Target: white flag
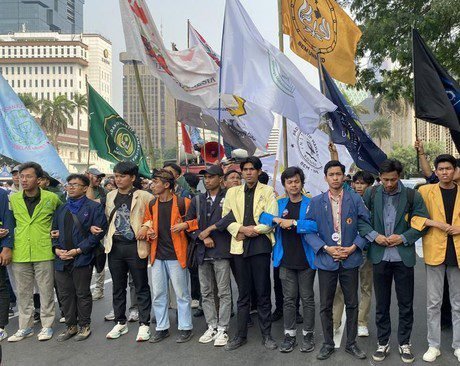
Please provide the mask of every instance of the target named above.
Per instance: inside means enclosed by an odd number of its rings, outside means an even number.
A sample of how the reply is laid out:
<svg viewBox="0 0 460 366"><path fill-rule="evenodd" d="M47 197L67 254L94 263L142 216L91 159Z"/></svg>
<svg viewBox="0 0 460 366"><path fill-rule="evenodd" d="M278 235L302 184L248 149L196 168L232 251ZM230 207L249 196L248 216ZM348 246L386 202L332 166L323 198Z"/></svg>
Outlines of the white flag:
<svg viewBox="0 0 460 366"><path fill-rule="evenodd" d="M336 106L311 85L291 61L281 52L262 37L245 10L238 0L227 0L225 12L223 38L222 65L222 93L237 95L268 110L278 113L295 122L305 133L312 133L319 124L321 115L327 112L336 110Z"/></svg>
<svg viewBox="0 0 460 366"><path fill-rule="evenodd" d="M171 51L166 49L146 4L144 0L120 0L120 7L127 50L134 60L143 62L154 76L162 80L173 97L201 107L216 107L218 98L218 84L217 65L209 58L201 44L181 51Z"/></svg>

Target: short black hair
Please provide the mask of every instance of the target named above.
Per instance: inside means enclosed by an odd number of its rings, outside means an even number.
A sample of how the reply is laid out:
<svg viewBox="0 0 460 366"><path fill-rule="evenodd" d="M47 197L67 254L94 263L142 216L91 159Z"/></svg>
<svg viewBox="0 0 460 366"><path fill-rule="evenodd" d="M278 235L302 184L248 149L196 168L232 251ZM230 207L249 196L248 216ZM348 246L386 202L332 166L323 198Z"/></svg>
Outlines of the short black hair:
<svg viewBox="0 0 460 366"><path fill-rule="evenodd" d="M301 181L301 185L304 186L305 180L305 176L303 170L298 167L294 166L293 167L289 167L285 170L284 171L281 176L281 182L284 187L286 179L292 178L296 175L299 175Z"/></svg>
<svg viewBox="0 0 460 366"><path fill-rule="evenodd" d="M188 172L183 175L189 186L195 189L197 189L200 179L198 175L194 173Z"/></svg>
<svg viewBox="0 0 460 366"><path fill-rule="evenodd" d="M263 184L268 184L269 180L270 179L268 174L266 172L262 171L259 176L258 179L259 182Z"/></svg>
<svg viewBox="0 0 460 366"><path fill-rule="evenodd" d="M225 182L228 178L228 176L234 173L237 173L239 176L241 180L242 175L241 177L241 172L238 171L234 169L232 169L228 171L224 174L224 180Z"/></svg>
<svg viewBox="0 0 460 366"><path fill-rule="evenodd" d="M66 179L67 182L69 182L72 180L76 179L80 180L83 184L84 186L88 186L90 185L90 181L88 177L86 175L82 174L70 174Z"/></svg>
<svg viewBox="0 0 460 366"><path fill-rule="evenodd" d="M375 180L375 179L372 174L366 171L359 171L353 175L353 182L355 182L359 180L363 180L362 181L370 186L374 184Z"/></svg>
<svg viewBox="0 0 460 366"><path fill-rule="evenodd" d="M448 154L442 154L438 156L435 158L434 165L436 170L438 166L438 165L443 162L447 162L451 164L454 168L454 170L457 166L457 161L452 155Z"/></svg>
<svg viewBox="0 0 460 366"><path fill-rule="evenodd" d="M26 162L22 164L21 164L19 168L19 173L20 173L26 169L33 168L37 177L38 178L42 178L44 174L44 172L42 168L38 163L32 162Z"/></svg>
<svg viewBox="0 0 460 366"><path fill-rule="evenodd" d="M262 163L260 159L258 157L254 156L250 156L242 160L240 164L240 168L242 171L244 167L247 163L251 163L256 170L261 170L262 168Z"/></svg>
<svg viewBox="0 0 460 366"><path fill-rule="evenodd" d="M170 167L174 169L177 173L179 175L183 174L182 173L182 170L180 166L175 163L171 162L166 162L165 164L164 162L163 168Z"/></svg>
<svg viewBox="0 0 460 366"><path fill-rule="evenodd" d="M380 164L379 168L379 172L380 174L394 172L395 170L399 176L401 174L403 170L403 166L400 161L399 161L395 159L386 159Z"/></svg>
<svg viewBox="0 0 460 366"><path fill-rule="evenodd" d="M139 169L137 165L132 162L127 161L123 161L118 163L114 166L113 171L115 173L133 176L138 176Z"/></svg>
<svg viewBox="0 0 460 366"><path fill-rule="evenodd" d="M327 173L330 168L335 167L340 167L341 170L344 175L345 173L345 166L337 160L331 160L326 164L324 168L324 173L326 177L327 175Z"/></svg>

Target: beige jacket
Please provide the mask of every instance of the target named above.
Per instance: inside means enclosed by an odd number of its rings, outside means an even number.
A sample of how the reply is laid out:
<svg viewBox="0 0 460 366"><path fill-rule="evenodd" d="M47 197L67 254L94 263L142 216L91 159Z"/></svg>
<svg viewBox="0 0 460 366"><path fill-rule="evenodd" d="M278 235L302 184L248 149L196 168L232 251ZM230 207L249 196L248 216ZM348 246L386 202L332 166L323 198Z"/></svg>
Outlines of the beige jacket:
<svg viewBox="0 0 460 366"><path fill-rule="evenodd" d="M130 213L130 224L136 236L143 223L145 211L148 203L153 199L153 195L145 191L137 190L133 194L133 198ZM113 244L112 239L113 235L115 232L115 226L116 212L109 226L107 234L105 238L105 253L110 253ZM108 220L112 211L115 207L114 201L117 194L118 190L114 190L107 194L105 212ZM150 245L147 241L139 240L137 243L138 254L141 259L147 258L150 253Z"/></svg>

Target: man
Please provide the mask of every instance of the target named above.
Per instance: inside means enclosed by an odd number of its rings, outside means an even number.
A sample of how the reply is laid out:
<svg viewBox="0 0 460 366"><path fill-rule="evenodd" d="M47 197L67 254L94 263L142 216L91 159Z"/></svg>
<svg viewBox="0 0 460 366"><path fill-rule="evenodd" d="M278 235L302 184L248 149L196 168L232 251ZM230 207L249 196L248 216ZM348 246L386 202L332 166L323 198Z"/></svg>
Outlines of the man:
<svg viewBox="0 0 460 366"><path fill-rule="evenodd" d="M236 170L231 170L227 171L224 175L223 180L223 184L226 189L228 189L232 187L239 186L241 185L241 179L242 181L241 173Z"/></svg>
<svg viewBox="0 0 460 366"><path fill-rule="evenodd" d="M59 198L62 203L66 202L65 194L59 187L60 182L50 176L45 170L43 176L40 180L40 188L47 191L55 193Z"/></svg>
<svg viewBox="0 0 460 366"><path fill-rule="evenodd" d="M21 164L19 170L20 180L23 191L15 193L9 197L16 224L14 243L12 254L12 268L17 288L19 319L19 329L15 334L8 338L8 342L17 342L33 335L33 297L34 283L36 282L40 295L40 315L42 327L37 339L43 341L51 339L53 335L53 326L55 315L54 292L54 274L53 263L54 257L50 235L53 215L61 203L59 199L55 194L39 188L39 182L43 175L43 170L39 164L32 162Z"/></svg>
<svg viewBox="0 0 460 366"><path fill-rule="evenodd" d="M182 174L182 170L179 165L172 162L168 162L164 164L163 169L169 171L173 176L175 180L175 194L181 197L191 198L191 188Z"/></svg>
<svg viewBox="0 0 460 366"><path fill-rule="evenodd" d="M236 336L226 345L226 350L233 350L247 343L248 321L250 317L250 303L251 281L256 289L257 297L259 325L262 335L262 344L268 349L273 350L278 347L271 335L271 295L270 272L270 256L274 239L270 226L259 224L259 218L263 211L274 216L277 211L276 199L272 188L258 182L258 178L262 170L262 163L258 157L248 157L241 162L240 167L245 181L244 185L231 188L227 191L223 209L223 217L232 211L235 221L229 225L227 229L232 236L230 251L233 255L236 277L239 293L237 305L237 318L238 328Z"/></svg>
<svg viewBox="0 0 460 366"><path fill-rule="evenodd" d="M109 226L106 238L105 250L108 255L108 263L113 283L113 298L114 320L116 324L107 335L107 339L116 339L128 332L126 313L126 302L128 274L132 276L136 292L139 314L139 328L136 341L141 342L150 340L150 327L151 295L148 280L147 268L148 264L149 246L144 237L135 234L140 231L148 202L152 199L152 195L145 191L136 189L133 185L138 176L138 166L131 162L118 162L114 168L115 181L118 188L107 195L105 210Z"/></svg>
<svg viewBox="0 0 460 366"><path fill-rule="evenodd" d="M8 336L5 329L8 323L10 299L10 295L7 283L7 270L6 266L11 262L13 243L14 223L13 214L9 208L8 192L0 189L0 249L1 247L0 256L0 341L7 338Z"/></svg>
<svg viewBox="0 0 460 366"><path fill-rule="evenodd" d="M56 257L55 262L55 280L65 318L66 329L57 337L57 341L65 341L73 337L75 341L81 341L87 339L91 333L90 327L92 307L92 300L90 288L95 250L107 229L107 222L102 205L86 198L86 192L90 183L87 176L79 174L72 174L67 177L67 188L68 198L66 203L58 208L54 214L52 229L54 230L53 249ZM90 231L91 225L103 229L99 235L93 235Z"/></svg>
<svg viewBox="0 0 460 366"><path fill-rule="evenodd" d="M404 187L400 179L403 168L399 161L391 159L383 161L379 168L381 185L367 190L364 195L363 199L371 214L371 224L364 224L359 232L370 241L368 257L373 264L373 275L376 304L376 318L378 346L373 355L374 361L384 361L389 351L389 340L391 332L390 305L393 277L398 301L399 313L398 342L401 360L406 363L414 362L414 356L411 350L410 338L413 324L414 268L416 262L415 243L423 234L419 226L411 225L412 218L416 216L428 218L428 214L422 198L417 191Z"/></svg>
<svg viewBox="0 0 460 366"><path fill-rule="evenodd" d="M156 331L150 342L157 343L170 336L169 331L170 326L168 312L168 286L170 279L177 299L178 321L178 335L176 339L176 343L184 343L190 340L193 335L192 331L193 327L191 316L191 299L189 287L190 281L186 263L188 240L184 231L180 227L174 228L176 224L182 223L191 200L174 195L175 181L173 174L164 168L154 173L153 180L153 191L156 198L146 206L143 226L139 234L140 238L148 238L151 244L150 256L152 268L153 307L156 320Z"/></svg>
<svg viewBox="0 0 460 366"><path fill-rule="evenodd" d="M21 189L20 182L19 171L20 165L16 165L11 171L12 176L13 184L10 188L10 191L13 193L19 192Z"/></svg>
<svg viewBox="0 0 460 366"><path fill-rule="evenodd" d="M368 337L369 335L368 325L372 293L372 263L367 258L367 250L363 250L363 256L364 264L359 268L360 295L360 299L358 315L358 337ZM352 189L362 197L367 188L371 187L376 179L369 172L363 171L359 171L352 177ZM343 293L340 285L338 285L334 300L333 310L334 332L340 328L344 306Z"/></svg>
<svg viewBox="0 0 460 366"><path fill-rule="evenodd" d="M315 256L311 247L307 244L304 233L317 233L317 226L315 222L306 220L305 218L310 199L302 194L305 178L303 171L297 167L289 167L281 174L281 182L285 189L287 197L278 198L278 216L263 213L260 218L260 223L272 226L276 223L276 242L273 252L273 264L275 268L279 268L279 274L282 284L283 297L284 331L285 337L283 342L280 346L280 351L284 353L291 352L297 344L296 334L297 330L296 322L297 302L299 293L302 301L304 325L302 336L301 352L310 352L314 350L315 307L314 291L313 287L316 271L314 263Z"/></svg>
<svg viewBox="0 0 460 366"><path fill-rule="evenodd" d="M460 360L460 271L459 267L460 261L460 195L458 191L458 186L454 181L457 161L453 156L445 154L437 157L434 162L436 175L439 180L438 184L427 185L420 187L419 191L424 201L431 219L424 219L423 226L430 228L423 238L423 248L427 279L427 325L428 331L427 338L429 347L422 360L429 362L435 361L437 357L441 355L440 349L441 341L441 305L443 297L445 276L449 285L452 321L454 355Z"/></svg>
<svg viewBox="0 0 460 366"><path fill-rule="evenodd" d="M361 197L352 191L345 190L343 186L345 177L345 168L339 161L333 160L327 163L324 168L325 179L329 188L327 192L314 197L311 201L307 211L306 219L316 221L318 228L318 234L306 234L307 243L311 245L316 255L315 264L318 269L320 297L320 314L324 336L324 343L316 359L323 360L328 359L336 349L333 338L333 323L332 312L334 297L338 280L343 291L347 318L346 323L347 333L346 352L359 359L365 359L367 355L359 349L356 342L358 313L358 270L363 261L362 252L367 242L358 233L358 222L369 220L368 212L362 201Z"/></svg>

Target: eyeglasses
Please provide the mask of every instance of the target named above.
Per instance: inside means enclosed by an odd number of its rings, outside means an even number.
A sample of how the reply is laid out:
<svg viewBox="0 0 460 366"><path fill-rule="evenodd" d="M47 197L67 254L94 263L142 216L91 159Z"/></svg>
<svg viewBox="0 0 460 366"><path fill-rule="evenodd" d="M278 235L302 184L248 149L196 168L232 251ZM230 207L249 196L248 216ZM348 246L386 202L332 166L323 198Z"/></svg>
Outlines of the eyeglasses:
<svg viewBox="0 0 460 366"><path fill-rule="evenodd" d="M85 187L86 186L78 183L69 183L68 182L67 187L71 188L75 188L81 186L81 187Z"/></svg>

